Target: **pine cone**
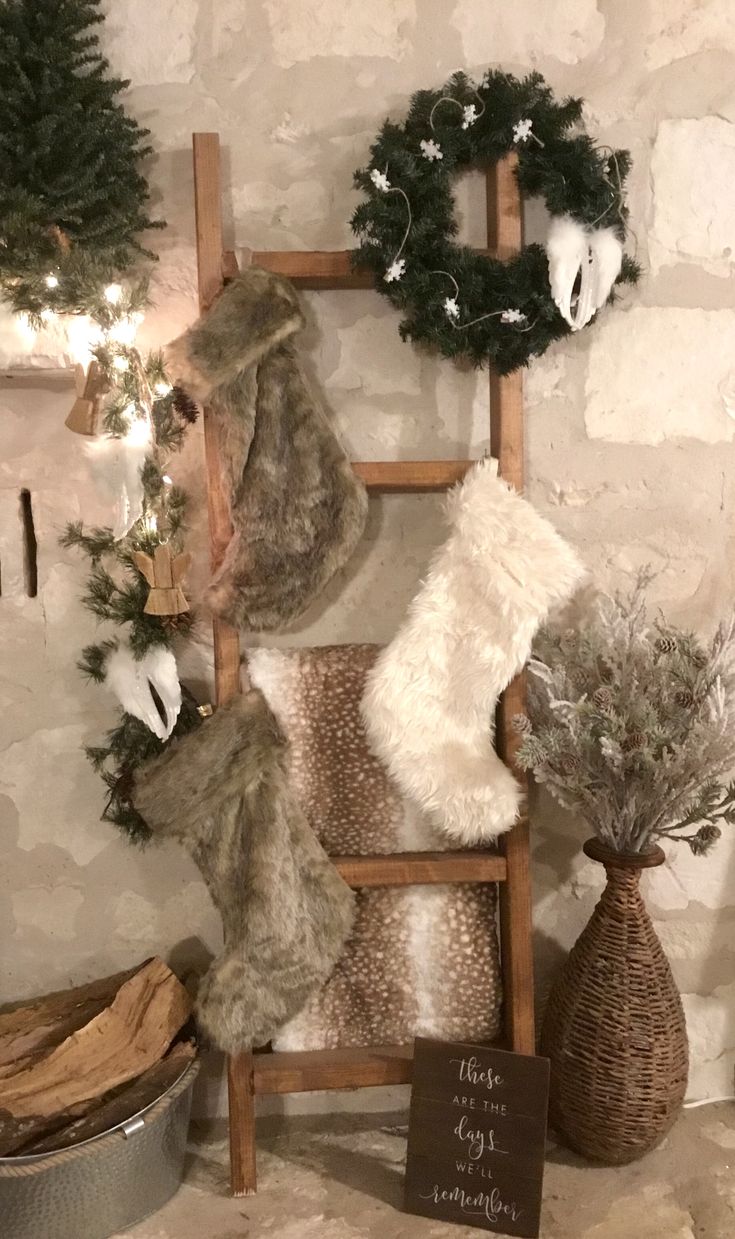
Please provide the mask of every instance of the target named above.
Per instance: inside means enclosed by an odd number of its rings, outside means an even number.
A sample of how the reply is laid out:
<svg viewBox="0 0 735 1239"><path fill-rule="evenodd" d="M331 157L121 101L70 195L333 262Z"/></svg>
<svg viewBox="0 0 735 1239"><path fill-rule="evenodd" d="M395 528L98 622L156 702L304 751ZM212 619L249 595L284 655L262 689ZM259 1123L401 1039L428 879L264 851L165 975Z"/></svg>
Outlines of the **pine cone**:
<svg viewBox="0 0 735 1239"><path fill-rule="evenodd" d="M593 694L592 701L601 710L609 710L613 708L614 704L614 695L612 690L608 686L604 685L597 688Z"/></svg>
<svg viewBox="0 0 735 1239"><path fill-rule="evenodd" d="M578 756L574 754L565 754L559 760L557 765L560 772L565 775L572 775L580 768L580 760Z"/></svg>
<svg viewBox="0 0 735 1239"><path fill-rule="evenodd" d="M173 386L173 402L175 410L181 419L189 424L193 424L197 421L199 413L197 405L181 387Z"/></svg>
<svg viewBox="0 0 735 1239"><path fill-rule="evenodd" d="M664 654L670 654L676 652L678 648L678 643L675 637L667 636L669 637L660 637L656 640L655 645L657 652Z"/></svg>
<svg viewBox="0 0 735 1239"><path fill-rule="evenodd" d="M678 705L684 709L691 709L695 703L695 699L691 690L685 689L679 689L674 695L674 699L677 705Z"/></svg>
<svg viewBox="0 0 735 1239"><path fill-rule="evenodd" d="M171 615L158 615L155 617L165 631L171 634L185 633L192 627L192 621L191 612Z"/></svg>
<svg viewBox="0 0 735 1239"><path fill-rule="evenodd" d="M645 734L639 731L635 731L627 734L621 745L622 751L627 752L641 750L645 745L647 738Z"/></svg>
<svg viewBox="0 0 735 1239"><path fill-rule="evenodd" d="M529 718L524 713L519 713L513 716L512 721L513 728L518 735L525 736L532 734L532 725Z"/></svg>
<svg viewBox="0 0 735 1239"><path fill-rule="evenodd" d="M699 828L695 835L691 837L687 840L694 855L704 855L721 836L721 830L718 826L708 823Z"/></svg>

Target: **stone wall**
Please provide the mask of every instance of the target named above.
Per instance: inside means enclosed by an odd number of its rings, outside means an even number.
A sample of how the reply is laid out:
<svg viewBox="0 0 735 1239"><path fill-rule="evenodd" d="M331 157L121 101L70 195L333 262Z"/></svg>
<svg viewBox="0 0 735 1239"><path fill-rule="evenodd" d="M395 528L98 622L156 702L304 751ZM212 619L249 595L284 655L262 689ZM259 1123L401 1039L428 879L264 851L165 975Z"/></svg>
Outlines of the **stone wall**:
<svg viewBox="0 0 735 1239"><path fill-rule="evenodd" d="M631 147L635 161L631 195L633 243L646 272L640 287L590 330L550 350L526 379L529 495L581 551L598 581L620 583L646 562L659 570L653 593L673 620L708 629L732 603L735 422L735 293L733 282L735 139L735 29L729 0L570 0L559 6L540 0L371 0L107 0L106 47L116 71L133 79L128 106L152 131L155 208L168 219L145 340L162 343L191 319L196 305L190 136L193 129L219 130L225 148L227 240L236 246L339 248L350 244L351 178L386 112L400 116L411 90L439 83L458 66L480 75L488 63L542 70L557 92L585 95L590 124L604 142ZM160 950L181 961L203 960L218 945L218 922L194 867L176 849L134 851L98 820L102 789L79 751L113 720L111 700L78 678L73 659L94 626L78 602L83 576L78 560L58 549L55 536L67 518L98 513L80 443L62 427L72 390L69 376L41 368L59 363L59 340L38 339L31 354L7 318L0 325L5 366L33 363L40 369L8 372L0 396L0 623L0 803L4 862L0 872L3 999L79 981ZM344 437L356 457L446 457L484 450L487 440L486 379L422 357L398 340L396 316L375 293L313 294L309 335L315 372L326 385ZM735 844L724 839L709 859L696 860L678 850L645 882L659 931L684 994L693 1045L692 1096L731 1093L735 1040ZM440 507L435 498L394 497L372 503L367 537L348 576L286 641L291 643L389 639L441 534ZM583 829L541 802L534 813L534 875L541 999L551 970L590 914L600 873L579 854ZM27 597L18 492L30 491L39 546L39 595ZM481 241L478 178L469 177L459 190L467 240ZM201 498L201 444L193 434L185 457L171 468ZM210 658L204 629L184 668L205 694ZM191 540L198 556L194 593L205 571L202 509ZM528 236L544 237L542 213L533 205L528 213Z"/></svg>

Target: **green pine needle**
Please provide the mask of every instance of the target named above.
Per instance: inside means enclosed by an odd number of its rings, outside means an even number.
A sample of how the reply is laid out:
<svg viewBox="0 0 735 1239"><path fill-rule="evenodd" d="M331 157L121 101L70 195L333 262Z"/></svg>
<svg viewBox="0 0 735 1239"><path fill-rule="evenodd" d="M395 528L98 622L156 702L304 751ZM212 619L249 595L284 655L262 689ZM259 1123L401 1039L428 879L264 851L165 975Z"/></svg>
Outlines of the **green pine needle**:
<svg viewBox="0 0 735 1239"><path fill-rule="evenodd" d="M65 313L86 313L118 273L129 271L141 257L154 258L140 240L140 234L163 225L148 215L149 187L139 167L150 152L148 133L125 113L118 96L130 83L108 76L109 64L100 52L95 27L103 21L99 0L0 0L0 294L16 313L26 312L35 324L44 308ZM58 284L51 290L46 283L48 275L57 276Z"/></svg>

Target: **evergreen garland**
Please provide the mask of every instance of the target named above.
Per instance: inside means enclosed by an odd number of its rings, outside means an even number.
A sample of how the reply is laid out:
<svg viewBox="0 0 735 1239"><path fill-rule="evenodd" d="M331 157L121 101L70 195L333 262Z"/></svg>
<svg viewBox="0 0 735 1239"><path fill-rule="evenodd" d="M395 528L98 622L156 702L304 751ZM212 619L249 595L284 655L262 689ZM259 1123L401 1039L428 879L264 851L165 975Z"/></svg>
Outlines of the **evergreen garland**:
<svg viewBox="0 0 735 1239"><path fill-rule="evenodd" d="M130 83L106 76L109 65L100 52L94 27L103 21L98 0L0 0L0 293L16 312L25 312L36 326L42 312L88 313L101 288L132 267L139 256L154 257L138 240L139 233L162 224L147 214L148 186L137 165L150 151L146 131L127 115L116 97Z"/></svg>
<svg viewBox="0 0 735 1239"><path fill-rule="evenodd" d="M405 124L385 123L371 151L370 166L355 172L355 184L369 196L353 214L352 227L361 244L353 253L353 265L374 271L377 290L405 315L399 329L403 338L433 346L445 357L469 359L476 366L492 363L501 374L517 369L571 331L550 296L545 249L537 244L528 245L507 262L483 256L453 241L457 232L452 189L453 178L464 169L492 166L513 149L519 153L518 180L524 195L543 197L551 215L569 215L586 227L611 227L624 239L627 214L623 191L631 160L628 151L599 148L584 132L579 132L583 101L571 97L558 104L540 73L533 73L521 80L500 71L489 71L477 88L463 73L456 73L441 91L422 90L413 95ZM625 256L619 282L635 282L640 271L634 261Z"/></svg>
<svg viewBox="0 0 735 1239"><path fill-rule="evenodd" d="M136 658L141 658L154 646L172 648L175 642L190 635L195 622L190 611L173 617L145 613L149 587L132 557L138 550L150 555L161 542L168 542L175 554L182 549L187 499L184 490L172 484L165 470L169 455L181 448L197 407L166 379L162 355L154 352L144 361L132 345L115 340L116 324L130 323L131 307L139 303L139 286L108 305L107 328L94 353L111 387L102 416L102 430L113 436L124 436L133 417L150 417L154 445L142 468L143 512L126 537L116 542L109 527L87 527L80 521L68 524L60 540L64 547L77 549L88 558L90 570L81 602L99 621L123 628L127 644ZM134 842L146 842L151 834L131 801L136 766L166 747L143 722L121 710L118 724L107 735L105 744L85 749L95 769L99 771L109 792L102 818L119 826ZM117 647L117 638L107 638L85 647L78 665L83 675L98 683L104 682L107 658ZM184 689L182 708L172 736L183 734L201 722L193 696Z"/></svg>
<svg viewBox="0 0 735 1239"><path fill-rule="evenodd" d="M175 639L191 633L192 615L158 616L144 612L150 587L132 559L136 550L151 554L163 540L180 550L187 496L166 477L166 461L180 446L198 411L186 394L170 385L160 353L142 358L133 341L147 302L147 280L135 274L141 258L156 258L140 242L139 233L163 225L148 216L149 189L138 164L149 153L148 132L126 115L117 98L129 82L107 77L109 65L99 50L95 29L103 20L99 0L0 0L0 297L35 330L57 314L77 315L91 355L98 363L107 388L96 433L123 439L143 420L151 430L152 449L142 468L143 514L124 539L115 542L112 529L69 523L60 542L85 554L90 568L81 603L100 621L121 629L134 656L140 658L154 646L171 647ZM119 825L134 841L145 841L151 833L130 801L136 765L161 751L164 745L142 721L120 710L118 721L103 743L85 750L108 789L103 819ZM105 678L107 660L119 643L114 636L85 647L78 665L82 673L100 684ZM173 734L180 735L201 722L195 701L184 688L182 707Z"/></svg>

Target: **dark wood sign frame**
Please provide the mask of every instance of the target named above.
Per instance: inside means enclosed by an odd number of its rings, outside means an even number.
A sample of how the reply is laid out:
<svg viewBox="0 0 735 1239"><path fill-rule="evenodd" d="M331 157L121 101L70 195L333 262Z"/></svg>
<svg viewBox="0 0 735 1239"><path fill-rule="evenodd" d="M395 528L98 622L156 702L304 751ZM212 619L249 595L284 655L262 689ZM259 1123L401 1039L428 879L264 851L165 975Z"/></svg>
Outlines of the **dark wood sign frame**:
<svg viewBox="0 0 735 1239"><path fill-rule="evenodd" d="M526 1239L539 1239L549 1088L549 1060L478 1046L416 1038L404 1206L408 1212Z"/></svg>

